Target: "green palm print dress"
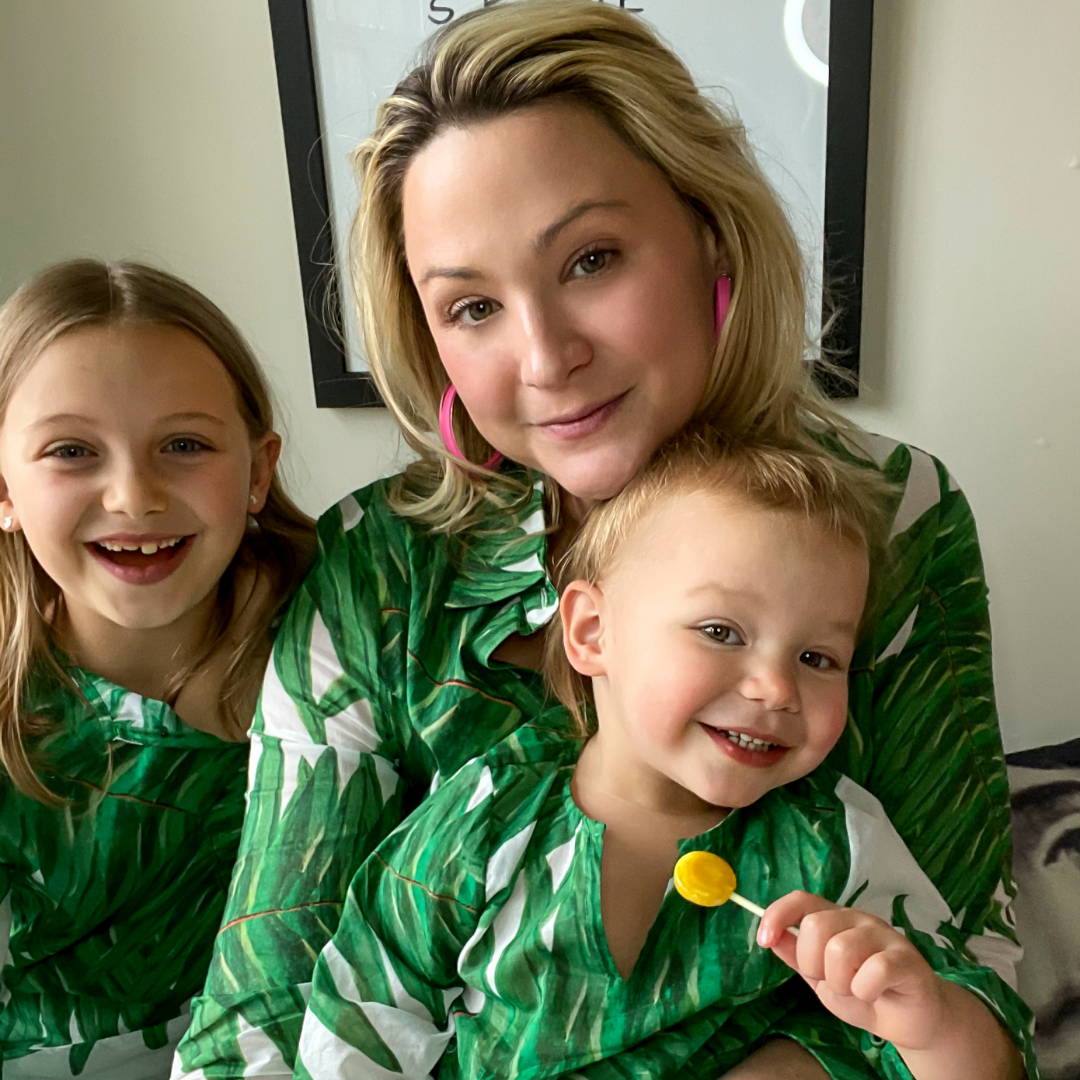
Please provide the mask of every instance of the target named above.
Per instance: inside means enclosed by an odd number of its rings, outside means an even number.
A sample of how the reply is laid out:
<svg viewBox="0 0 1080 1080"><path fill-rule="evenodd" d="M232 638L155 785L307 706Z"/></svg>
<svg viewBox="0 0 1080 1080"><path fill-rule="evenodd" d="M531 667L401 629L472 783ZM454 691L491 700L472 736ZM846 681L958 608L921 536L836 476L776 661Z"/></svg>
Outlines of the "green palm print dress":
<svg viewBox="0 0 1080 1080"><path fill-rule="evenodd" d="M784 1033L787 1016L800 1010L803 982L754 939L757 919L733 904L712 910L693 907L670 888L632 973L622 978L608 953L600 913L602 826L579 811L569 788L581 741L523 728L443 784L361 867L351 885L338 930L319 958L300 1042L296 1076L305 1080L396 1076L424 1080L436 1071L441 1080L535 1080L558 1077L718 1077L766 1038ZM824 766L808 777L770 792L754 806L734 811L715 829L680 842L680 851L710 850L733 865L741 893L765 903L797 888L895 920L940 974L974 992L993 1009L1011 1001L1004 1025L1022 1030L1028 1019L1021 1003L990 969L978 965L952 944L956 921L867 791ZM851 1031L864 1060L835 1074L858 1079L868 1067L894 1078L910 1076L896 1049L865 1033Z"/></svg>
<svg viewBox="0 0 1080 1080"><path fill-rule="evenodd" d="M290 1076L316 958L337 927L350 881L366 855L442 780L544 711L546 697L539 674L492 659L493 651L511 635L535 633L556 613L557 595L547 575L542 480L536 479L530 503L462 539L433 533L390 512L383 480L348 496L319 520L319 560L293 600L280 629L253 727L249 803L225 917L203 995L193 1003L191 1029L181 1042L173 1077L202 1080L259 1076ZM965 498L943 466L925 452L867 435L862 447L835 450L865 459L898 485L886 568L880 572L879 615L858 650L850 677L850 721L830 763L873 794L958 919L956 934L977 960L1011 978L1018 953L1009 910L1011 891L1007 780L993 699L987 596L974 523ZM802 1033L793 1021L787 1029L826 1062L845 1059L851 1048L844 1030L829 1031L814 1019Z"/></svg>
<svg viewBox="0 0 1080 1080"><path fill-rule="evenodd" d="M53 729L35 743L46 784L70 804L57 810L20 794L7 780L0 782L0 1073L7 1080L81 1077L114 1080L165 1080L177 1041L189 1021L189 1000L201 987L224 904L242 819L248 745L226 742L186 726L167 704L139 696L89 672L68 668L80 692L53 684L30 694L30 711L53 720Z"/></svg>

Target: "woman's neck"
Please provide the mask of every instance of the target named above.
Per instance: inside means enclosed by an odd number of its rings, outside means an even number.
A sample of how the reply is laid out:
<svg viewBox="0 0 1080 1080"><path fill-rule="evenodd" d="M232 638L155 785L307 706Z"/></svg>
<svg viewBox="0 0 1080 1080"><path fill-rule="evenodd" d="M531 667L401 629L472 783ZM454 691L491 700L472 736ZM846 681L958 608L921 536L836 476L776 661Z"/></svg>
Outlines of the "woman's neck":
<svg viewBox="0 0 1080 1080"><path fill-rule="evenodd" d="M213 620L216 595L213 591L201 603L170 624L162 627L132 629L120 626L94 611L62 605L54 627L57 644L81 667L145 697L163 700L175 673L194 658L206 640Z"/></svg>

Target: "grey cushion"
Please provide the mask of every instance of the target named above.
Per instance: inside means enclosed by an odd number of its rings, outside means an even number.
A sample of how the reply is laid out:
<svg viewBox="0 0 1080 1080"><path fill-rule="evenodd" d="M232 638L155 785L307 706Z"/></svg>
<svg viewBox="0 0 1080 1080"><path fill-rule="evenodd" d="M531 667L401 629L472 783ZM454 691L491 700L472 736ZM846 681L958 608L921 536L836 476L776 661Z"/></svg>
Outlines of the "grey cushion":
<svg viewBox="0 0 1080 1080"><path fill-rule="evenodd" d="M1016 907L1017 929L1026 954L1019 970L1019 990L1036 1014L1036 1049L1045 1080L1074 1080L1080 1076L1080 738L1067 743L1008 754L1014 833L1014 872L1018 888Z"/></svg>

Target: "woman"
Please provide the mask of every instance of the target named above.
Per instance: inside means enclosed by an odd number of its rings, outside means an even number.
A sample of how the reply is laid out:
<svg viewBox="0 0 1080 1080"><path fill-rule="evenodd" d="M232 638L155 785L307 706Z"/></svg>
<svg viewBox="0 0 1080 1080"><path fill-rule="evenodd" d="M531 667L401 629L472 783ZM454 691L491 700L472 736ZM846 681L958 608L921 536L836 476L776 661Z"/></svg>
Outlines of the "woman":
<svg viewBox="0 0 1080 1080"><path fill-rule="evenodd" d="M833 761L879 797L913 852L963 922L967 946L1006 975L1017 955L1007 920L1007 791L992 696L985 590L974 527L966 502L941 465L923 453L851 430L812 389L804 365L805 294L798 250L782 210L746 148L743 130L699 95L684 67L634 17L590 0L528 0L465 15L435 37L426 59L383 104L373 133L355 155L363 198L353 237L359 303L371 371L419 460L402 475L349 496L320 521L321 559L282 624L253 735L250 803L228 910L208 983L179 1056L187 1076L289 1076L314 959L334 930L349 880L364 856L443 776L543 712L538 633L556 609L550 569L590 507L621 489L665 438L700 416L731 432L801 444L824 440L836 453L878 466L900 489L887 566L877 568L882 609L851 676L851 723ZM788 1025L728 1077L852 1075L851 1037L839 1024L822 1040L818 1010L794 997Z"/></svg>

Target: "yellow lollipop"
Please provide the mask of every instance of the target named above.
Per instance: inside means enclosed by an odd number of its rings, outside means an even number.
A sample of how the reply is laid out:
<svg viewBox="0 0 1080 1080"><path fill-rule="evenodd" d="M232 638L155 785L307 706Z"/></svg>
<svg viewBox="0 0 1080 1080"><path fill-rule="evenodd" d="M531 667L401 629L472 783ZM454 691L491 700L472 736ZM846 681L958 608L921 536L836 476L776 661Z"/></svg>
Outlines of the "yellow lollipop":
<svg viewBox="0 0 1080 1080"><path fill-rule="evenodd" d="M682 855L675 864L673 875L674 885L679 894L690 902L700 906L720 906L730 900L761 918L764 914L764 909L735 892L736 876L731 866L723 859L711 852L696 850ZM797 928L791 927L790 932L797 935Z"/></svg>

